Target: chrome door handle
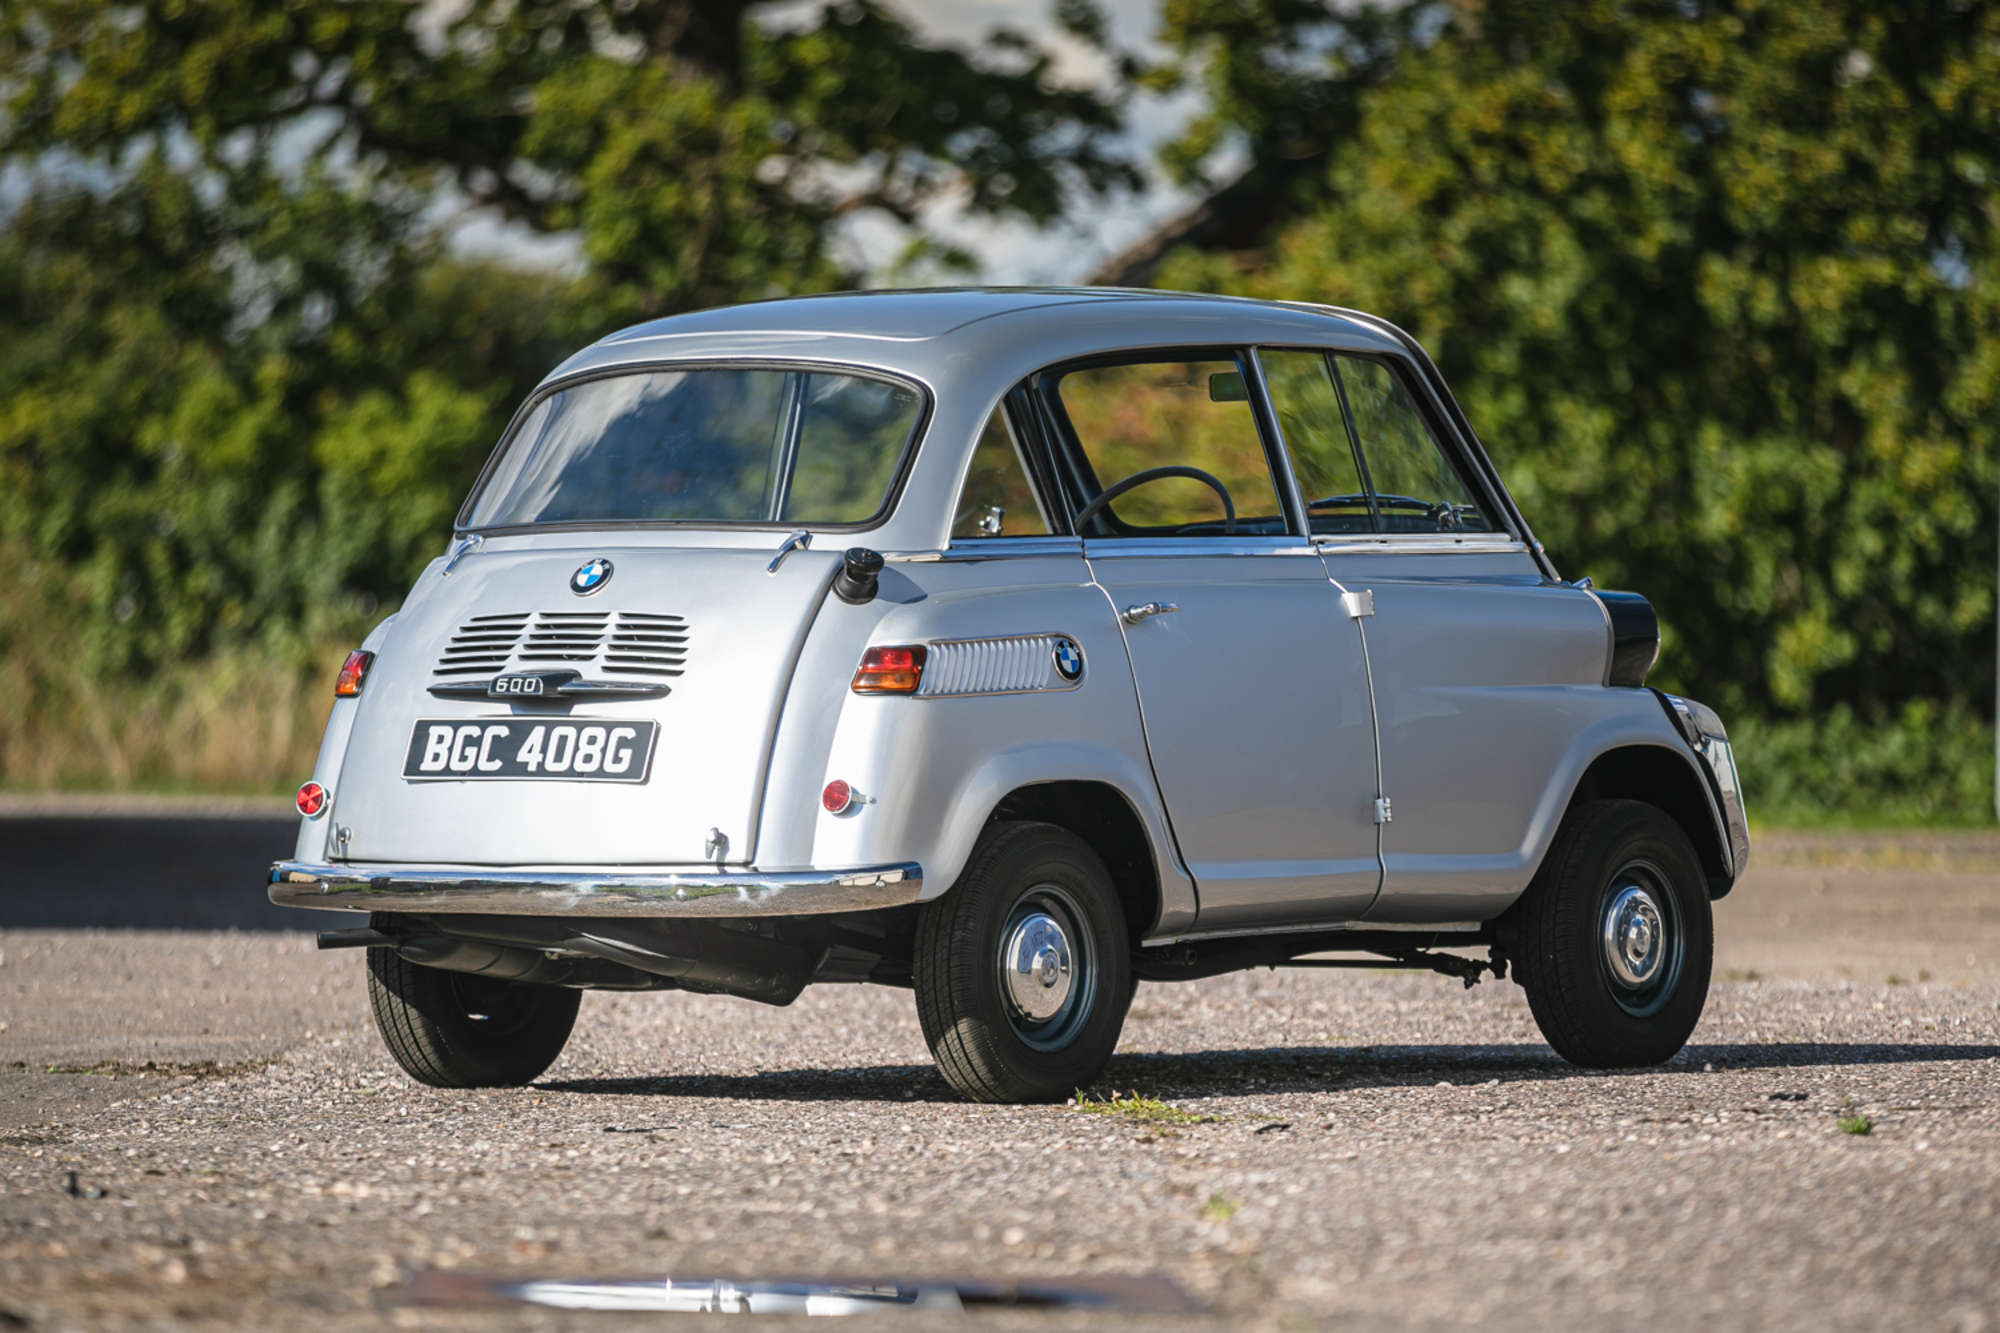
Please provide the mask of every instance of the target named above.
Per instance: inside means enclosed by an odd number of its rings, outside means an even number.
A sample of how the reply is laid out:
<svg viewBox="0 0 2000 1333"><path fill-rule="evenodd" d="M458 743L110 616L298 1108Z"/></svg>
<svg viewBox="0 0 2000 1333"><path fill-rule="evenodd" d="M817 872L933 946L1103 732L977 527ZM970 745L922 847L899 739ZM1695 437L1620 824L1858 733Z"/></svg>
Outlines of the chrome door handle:
<svg viewBox="0 0 2000 1333"><path fill-rule="evenodd" d="M1128 606L1121 612L1121 618L1126 625L1135 625L1147 618L1159 615L1179 612L1180 608L1177 604L1169 602L1148 602Z"/></svg>

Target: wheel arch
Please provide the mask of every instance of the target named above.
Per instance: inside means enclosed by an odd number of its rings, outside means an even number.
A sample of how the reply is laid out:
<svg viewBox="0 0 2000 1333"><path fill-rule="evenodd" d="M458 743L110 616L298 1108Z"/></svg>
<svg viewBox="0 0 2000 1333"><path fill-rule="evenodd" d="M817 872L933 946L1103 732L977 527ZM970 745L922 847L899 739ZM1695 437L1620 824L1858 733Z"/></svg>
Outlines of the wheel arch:
<svg viewBox="0 0 2000 1333"><path fill-rule="evenodd" d="M1095 780L1056 779L1022 786L1008 793L993 810L987 822L1030 820L1051 824L1071 832L1089 844L1107 866L1125 912L1128 931L1135 946L1152 931L1163 910L1158 854L1139 814L1127 797L1112 784Z"/></svg>
<svg viewBox="0 0 2000 1333"><path fill-rule="evenodd" d="M1125 901L1142 904L1130 925L1139 937L1151 938L1185 929L1196 914L1195 886L1181 863L1148 770L1129 756L1099 745L1070 742L1036 742L992 754L939 798L945 812L920 858L926 873L924 901L949 892L965 865L978 838L998 818L1034 818L1072 830L1100 851L1120 882L1121 899L1126 898L1125 876L1117 868L1121 857L1140 854L1147 871L1147 892Z"/></svg>
<svg viewBox="0 0 2000 1333"><path fill-rule="evenodd" d="M1564 808L1566 812L1586 802L1609 799L1630 799L1645 802L1663 811L1678 824L1690 840L1708 880L1712 900L1726 895L1735 883L1729 851L1709 793L1692 759L1668 744L1641 742L1618 745L1596 756L1579 777Z"/></svg>

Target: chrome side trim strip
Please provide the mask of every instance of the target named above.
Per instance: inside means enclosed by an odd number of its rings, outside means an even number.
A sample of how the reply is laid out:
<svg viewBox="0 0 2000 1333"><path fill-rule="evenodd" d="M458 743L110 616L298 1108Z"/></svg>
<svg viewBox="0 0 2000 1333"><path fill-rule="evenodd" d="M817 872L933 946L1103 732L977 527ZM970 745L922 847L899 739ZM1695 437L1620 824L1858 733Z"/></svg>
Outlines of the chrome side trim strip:
<svg viewBox="0 0 2000 1333"><path fill-rule="evenodd" d="M1264 537L1223 536L1207 537L1181 537L1091 538L1085 544L1085 555L1093 561L1108 559L1208 556L1309 556L1316 553L1314 546L1301 537L1280 535Z"/></svg>
<svg viewBox="0 0 2000 1333"><path fill-rule="evenodd" d="M916 902L924 884L920 865L905 863L843 870L598 872L583 870L509 870L472 866L327 864L281 860L269 872L268 898L277 906L357 911L607 918L624 917L736 917L810 915L896 907Z"/></svg>
<svg viewBox="0 0 2000 1333"><path fill-rule="evenodd" d="M1486 554L1527 553L1528 548L1518 540L1503 534L1481 534L1461 537L1397 534L1370 536L1315 535L1312 539L1313 545L1324 554Z"/></svg>
<svg viewBox="0 0 2000 1333"><path fill-rule="evenodd" d="M926 551L888 551L883 553L885 561L892 563L935 563L972 562L999 559L1057 556L1081 556L1083 548L1081 539L1073 536L1021 536L1009 537L955 539L947 549Z"/></svg>

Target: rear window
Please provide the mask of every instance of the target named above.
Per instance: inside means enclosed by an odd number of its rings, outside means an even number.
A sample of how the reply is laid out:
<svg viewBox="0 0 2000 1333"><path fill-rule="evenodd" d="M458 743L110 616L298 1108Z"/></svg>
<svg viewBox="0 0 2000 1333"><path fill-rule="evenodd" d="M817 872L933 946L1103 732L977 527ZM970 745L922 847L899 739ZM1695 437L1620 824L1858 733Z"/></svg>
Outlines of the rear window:
<svg viewBox="0 0 2000 1333"><path fill-rule="evenodd" d="M841 372L736 368L639 371L583 381L542 397L503 445L485 484L476 495L466 526L480 528L560 523L689 522L823 524L863 524L883 512L922 412L921 393L908 384Z"/></svg>

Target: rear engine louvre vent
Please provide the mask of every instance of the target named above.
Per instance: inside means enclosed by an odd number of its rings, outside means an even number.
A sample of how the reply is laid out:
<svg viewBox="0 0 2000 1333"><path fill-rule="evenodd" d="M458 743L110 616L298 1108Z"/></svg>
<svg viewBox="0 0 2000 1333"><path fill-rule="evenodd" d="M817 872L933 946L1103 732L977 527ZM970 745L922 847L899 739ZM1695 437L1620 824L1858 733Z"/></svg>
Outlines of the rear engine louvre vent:
<svg viewBox="0 0 2000 1333"><path fill-rule="evenodd" d="M472 617L450 638L434 673L441 679L475 678L524 671L572 667L584 673L662 678L681 676L686 655L687 625L681 616L625 611L617 612L555 612L494 614Z"/></svg>

